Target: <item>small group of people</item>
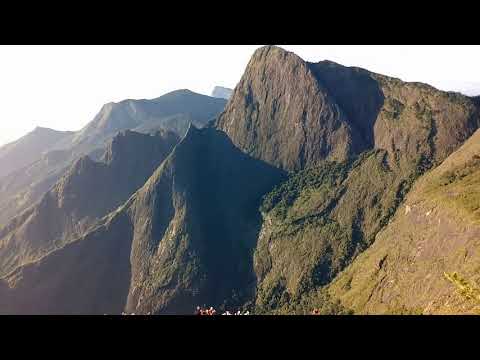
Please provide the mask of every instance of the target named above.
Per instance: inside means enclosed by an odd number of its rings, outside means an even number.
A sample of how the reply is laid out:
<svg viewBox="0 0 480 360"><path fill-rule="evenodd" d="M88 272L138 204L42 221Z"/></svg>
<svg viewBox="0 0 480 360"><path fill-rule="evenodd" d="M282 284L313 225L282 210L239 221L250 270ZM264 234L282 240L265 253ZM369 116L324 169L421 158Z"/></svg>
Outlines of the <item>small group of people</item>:
<svg viewBox="0 0 480 360"><path fill-rule="evenodd" d="M197 306L196 313L194 314L199 315L216 315L216 310L212 307L205 309L203 309L199 306Z"/></svg>
<svg viewBox="0 0 480 360"><path fill-rule="evenodd" d="M314 315L321 315L321 313L319 309L314 309L311 314Z"/></svg>
<svg viewBox="0 0 480 360"><path fill-rule="evenodd" d="M215 315L217 314L216 310L212 307L206 308L204 309L199 306L197 306L196 310L195 315ZM220 315L250 315L249 310L242 313L240 310L236 312L225 311Z"/></svg>

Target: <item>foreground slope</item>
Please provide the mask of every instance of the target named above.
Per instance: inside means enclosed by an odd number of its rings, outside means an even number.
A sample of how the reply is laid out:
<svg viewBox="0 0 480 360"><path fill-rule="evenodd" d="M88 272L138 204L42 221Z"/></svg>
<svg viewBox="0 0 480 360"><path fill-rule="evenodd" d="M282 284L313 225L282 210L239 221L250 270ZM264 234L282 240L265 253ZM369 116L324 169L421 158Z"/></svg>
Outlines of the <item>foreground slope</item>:
<svg viewBox="0 0 480 360"><path fill-rule="evenodd" d="M40 202L9 222L0 232L0 275L6 275L20 265L37 260L49 252L80 236L96 221L124 203L136 190L140 188L171 151L178 141L178 137L170 132L159 132L153 136L127 131L116 136L110 143L101 161L96 162L85 156L76 161L59 181L42 198Z"/></svg>
<svg viewBox="0 0 480 360"><path fill-rule="evenodd" d="M384 230L379 233L374 244L354 261L352 265L342 272L329 288L330 293L344 304L359 313L392 313L457 314L479 313L480 307L480 131L477 131L462 147L447 158L442 164L419 179L392 220Z"/></svg>
<svg viewBox="0 0 480 360"><path fill-rule="evenodd" d="M0 312L15 313L118 313L122 310L138 313L190 313L198 303L205 303L220 306L225 303L239 305L251 298L256 286L252 261L261 219L258 209L262 195L283 178L282 172L260 161L251 158L236 149L224 134L214 129L199 130L192 126L186 136L146 183L120 208L103 219L94 229L75 241L33 263L20 267L0 282L0 298L4 299L0 307ZM72 287L74 283L86 284L76 288ZM59 303L57 309L48 302Z"/></svg>

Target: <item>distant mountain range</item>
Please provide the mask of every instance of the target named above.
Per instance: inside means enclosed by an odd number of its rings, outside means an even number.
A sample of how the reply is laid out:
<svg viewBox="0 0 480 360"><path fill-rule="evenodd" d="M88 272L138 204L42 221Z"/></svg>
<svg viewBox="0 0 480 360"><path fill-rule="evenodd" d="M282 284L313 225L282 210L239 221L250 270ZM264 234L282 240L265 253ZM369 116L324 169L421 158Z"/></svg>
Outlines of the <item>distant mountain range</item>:
<svg viewBox="0 0 480 360"><path fill-rule="evenodd" d="M177 90L151 100L127 100L117 103L111 103L104 105L94 119L78 132L59 132L48 129L39 128L15 142L0 148L0 168L2 172L0 178L0 225L39 200L42 195L62 176L70 164L81 156L86 155L98 160L111 139L120 131L129 130L144 133L153 133L160 129L173 131L179 136L183 136L191 123L202 128L224 108L226 101L185 90Z"/></svg>
<svg viewBox="0 0 480 360"><path fill-rule="evenodd" d="M49 151L59 142L64 139L72 136L74 132L63 132L45 128L37 127L34 130L18 140L0 147L0 178L5 176L21 168L30 164L41 156L41 154Z"/></svg>
<svg viewBox="0 0 480 360"><path fill-rule="evenodd" d="M213 306L220 310L248 309L255 314L309 314L314 309L323 314L472 314L480 312L480 275L478 271L480 188L480 101L476 98L438 90L426 84L405 82L355 67L347 67L328 61L310 63L276 46L258 48L229 100L206 97L183 90L152 101L139 100L105 105L92 123L78 133L55 136L42 159L1 179L5 195L15 186L14 175L25 184L15 189L37 189L37 200L21 206L18 192L0 231L0 314L192 314L197 305Z"/></svg>
<svg viewBox="0 0 480 360"><path fill-rule="evenodd" d="M455 91L460 92L468 96L480 96L480 82L454 81L438 81L440 88L445 89L450 89L450 91Z"/></svg>

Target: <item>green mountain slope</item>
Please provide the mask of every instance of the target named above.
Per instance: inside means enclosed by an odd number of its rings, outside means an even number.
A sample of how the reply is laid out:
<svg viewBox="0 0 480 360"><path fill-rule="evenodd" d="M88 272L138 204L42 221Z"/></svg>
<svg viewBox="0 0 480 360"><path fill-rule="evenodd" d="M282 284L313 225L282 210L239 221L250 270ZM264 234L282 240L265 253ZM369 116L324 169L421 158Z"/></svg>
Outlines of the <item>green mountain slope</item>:
<svg viewBox="0 0 480 360"><path fill-rule="evenodd" d="M337 278L329 288L329 292L347 306L359 313L404 313L447 314L478 313L480 309L480 299L479 294L470 298L457 292L456 282L451 279L452 273L458 273L458 278L466 281L472 289L480 289L479 247L480 243L480 131L477 131L462 147L447 158L442 164L419 179L388 226L378 234L374 244L362 254L343 272Z"/></svg>
<svg viewBox="0 0 480 360"><path fill-rule="evenodd" d="M5 275L23 264L38 260L49 252L62 246L80 236L101 218L125 202L136 190L140 188L171 151L178 141L178 137L172 132L160 132L153 136L127 131L116 136L109 145L103 157L103 161L96 162L85 156L76 161L59 181L42 197L41 201L10 221L4 228L0 229L0 276Z"/></svg>

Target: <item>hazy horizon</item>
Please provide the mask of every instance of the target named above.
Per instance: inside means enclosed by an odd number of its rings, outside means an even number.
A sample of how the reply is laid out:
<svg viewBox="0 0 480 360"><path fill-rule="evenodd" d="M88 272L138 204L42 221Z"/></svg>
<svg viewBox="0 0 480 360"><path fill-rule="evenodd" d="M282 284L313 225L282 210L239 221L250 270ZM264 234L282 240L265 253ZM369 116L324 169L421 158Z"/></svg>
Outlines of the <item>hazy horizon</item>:
<svg viewBox="0 0 480 360"><path fill-rule="evenodd" d="M215 86L234 88L240 79L249 60L258 45L206 46L195 45L191 46L0 46L0 93L3 103L0 109L1 128L0 135L0 146L18 139L38 126L60 130L77 131L93 119L103 104L128 99L150 99L178 89L188 89L208 96ZM346 66L357 66L379 73L410 81L424 82L445 91L458 91L470 96L480 94L480 75L477 69L480 56L480 46L448 46L414 45L410 46L280 45L285 49L294 52L307 61L331 60Z"/></svg>

